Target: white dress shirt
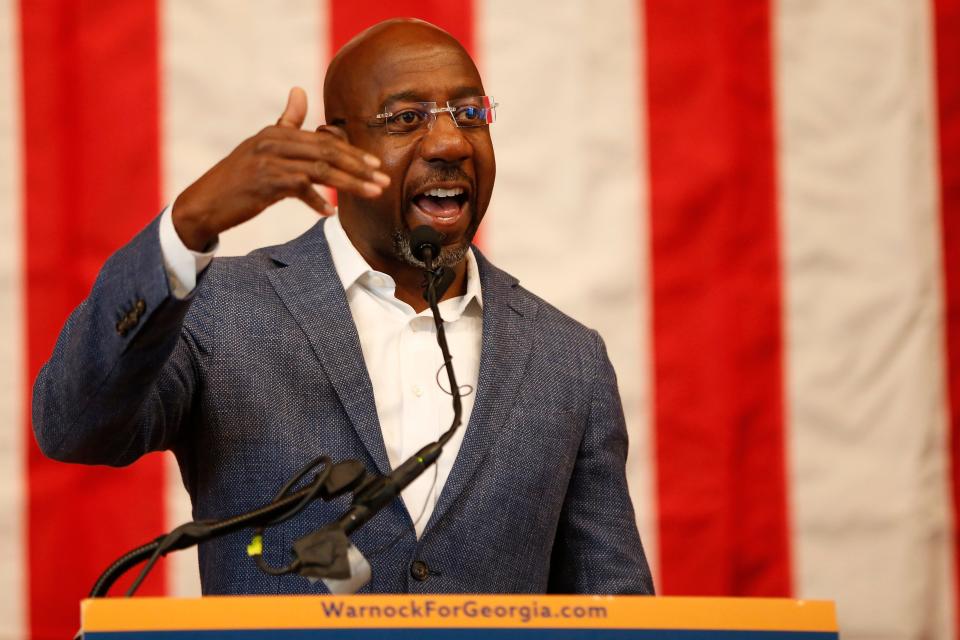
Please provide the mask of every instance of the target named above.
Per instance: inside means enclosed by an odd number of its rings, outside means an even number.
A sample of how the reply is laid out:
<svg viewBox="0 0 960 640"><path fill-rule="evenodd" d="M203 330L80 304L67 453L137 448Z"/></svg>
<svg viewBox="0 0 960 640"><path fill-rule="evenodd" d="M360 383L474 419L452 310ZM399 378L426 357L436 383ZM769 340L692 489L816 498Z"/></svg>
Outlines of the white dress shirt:
<svg viewBox="0 0 960 640"><path fill-rule="evenodd" d="M391 276L372 269L348 239L336 215L327 220L324 229L335 268L342 283L359 337L364 359L374 392L374 399L389 462L394 469L425 445L438 439L450 426L453 413L449 387L430 309L417 314L411 306L395 297L395 282ZM475 257L470 250L467 255L467 290L465 295L442 301L439 305L462 397L462 425L445 447L434 468L428 470L406 489L402 495L419 537L427 523L456 458L472 411L478 378L482 331L482 302L479 274ZM192 292L198 275L210 262L217 247L203 253L190 251L183 243L173 227L170 207L163 212L160 223L160 244L171 290L176 297L183 298Z"/></svg>

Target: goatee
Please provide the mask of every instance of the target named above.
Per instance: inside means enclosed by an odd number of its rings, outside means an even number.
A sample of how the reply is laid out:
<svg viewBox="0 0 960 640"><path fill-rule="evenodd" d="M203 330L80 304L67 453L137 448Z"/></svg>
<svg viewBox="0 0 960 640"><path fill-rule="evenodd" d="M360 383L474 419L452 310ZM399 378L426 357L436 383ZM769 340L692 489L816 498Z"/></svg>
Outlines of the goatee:
<svg viewBox="0 0 960 640"><path fill-rule="evenodd" d="M425 268L425 264L413 255L408 233L401 230L395 230L393 234L394 250L396 257L406 264L420 268ZM454 246L442 246L439 257L433 263L433 267L453 267L464 259L470 246L465 243Z"/></svg>

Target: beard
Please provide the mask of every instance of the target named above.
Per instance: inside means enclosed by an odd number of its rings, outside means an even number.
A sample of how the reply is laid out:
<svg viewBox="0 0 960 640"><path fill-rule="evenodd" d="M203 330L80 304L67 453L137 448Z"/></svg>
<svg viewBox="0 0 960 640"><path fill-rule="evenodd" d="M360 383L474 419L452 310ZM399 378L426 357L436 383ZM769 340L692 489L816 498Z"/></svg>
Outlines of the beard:
<svg viewBox="0 0 960 640"><path fill-rule="evenodd" d="M398 229L393 232L394 254L399 260L405 264L419 268L426 268L425 263L414 256L410 241L409 232ZM464 260L469 249L469 243L463 243L455 246L443 246L438 257L433 262L433 267L452 267Z"/></svg>

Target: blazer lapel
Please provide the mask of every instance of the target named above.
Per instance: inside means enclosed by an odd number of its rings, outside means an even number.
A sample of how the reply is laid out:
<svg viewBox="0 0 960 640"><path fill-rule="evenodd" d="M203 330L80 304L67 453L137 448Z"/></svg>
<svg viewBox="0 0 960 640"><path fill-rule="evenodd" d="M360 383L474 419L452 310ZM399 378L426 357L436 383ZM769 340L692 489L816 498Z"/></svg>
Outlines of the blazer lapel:
<svg viewBox="0 0 960 640"><path fill-rule="evenodd" d="M364 445L382 475L390 472L390 467L377 415L372 386L365 364L358 336L341 282L335 270L321 221L299 239L273 249L271 257L281 268L268 271L268 276L279 297L302 328Z"/></svg>
<svg viewBox="0 0 960 640"><path fill-rule="evenodd" d="M480 273L483 308L482 342L477 393L472 412L459 452L425 530L424 535L439 521L468 484L495 440L516 402L531 348L532 324L538 307L534 299L518 292L518 281L492 265L474 248Z"/></svg>

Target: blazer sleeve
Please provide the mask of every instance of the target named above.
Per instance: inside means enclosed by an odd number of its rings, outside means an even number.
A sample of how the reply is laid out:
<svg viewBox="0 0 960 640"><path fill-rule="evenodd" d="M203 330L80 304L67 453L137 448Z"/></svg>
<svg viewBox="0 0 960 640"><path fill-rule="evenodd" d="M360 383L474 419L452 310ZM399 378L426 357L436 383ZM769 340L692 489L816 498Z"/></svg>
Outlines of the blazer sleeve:
<svg viewBox="0 0 960 640"><path fill-rule="evenodd" d="M596 347L596 371L588 420L561 513L551 560L549 591L563 593L624 594L654 594L654 584L637 529L625 473L628 444L626 426L615 374L601 337L593 331Z"/></svg>
<svg viewBox="0 0 960 640"><path fill-rule="evenodd" d="M88 297L73 311L62 329L50 360L43 366L34 384L32 412L34 434L43 454L58 460L94 464L127 465L147 452L171 447L190 409L197 378L195 360L198 344L191 334L180 329L192 299L180 300L171 295L159 243L158 218L106 261Z"/></svg>

